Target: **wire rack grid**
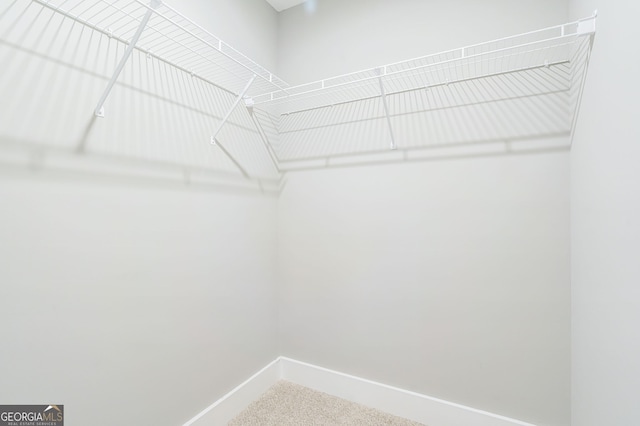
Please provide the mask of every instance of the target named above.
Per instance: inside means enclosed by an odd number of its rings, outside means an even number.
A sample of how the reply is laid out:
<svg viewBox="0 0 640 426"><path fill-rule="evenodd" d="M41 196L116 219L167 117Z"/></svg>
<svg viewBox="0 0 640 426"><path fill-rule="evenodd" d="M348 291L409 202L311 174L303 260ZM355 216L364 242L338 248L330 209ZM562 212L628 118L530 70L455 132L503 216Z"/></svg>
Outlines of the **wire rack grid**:
<svg viewBox="0 0 640 426"><path fill-rule="evenodd" d="M582 20L478 44L324 79L262 94L254 97L256 106L270 110L277 114L287 115L315 108L321 108L381 96L380 81L384 84L387 95L487 77L508 73L514 73L539 68L548 68L570 62L572 54L585 36L595 31L595 15Z"/></svg>
<svg viewBox="0 0 640 426"><path fill-rule="evenodd" d="M239 94L253 76L257 77L246 94L250 96L274 90L286 92L287 84L272 73L164 2L157 0L147 3L137 0L33 0L38 3L80 23L126 43L132 40L148 11L152 12L134 48L152 57L164 61L177 68L187 72L234 94Z"/></svg>

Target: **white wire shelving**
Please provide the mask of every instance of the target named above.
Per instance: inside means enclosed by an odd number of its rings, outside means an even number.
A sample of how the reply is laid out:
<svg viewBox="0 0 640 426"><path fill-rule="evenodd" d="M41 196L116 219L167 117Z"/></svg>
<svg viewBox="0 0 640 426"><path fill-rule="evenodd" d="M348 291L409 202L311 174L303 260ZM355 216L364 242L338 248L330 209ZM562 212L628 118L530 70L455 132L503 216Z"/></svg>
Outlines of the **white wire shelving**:
<svg viewBox="0 0 640 426"><path fill-rule="evenodd" d="M246 178L252 175L242 165L260 156L278 172L294 169L302 162L319 160L321 165L328 166L336 159L393 151L402 153L400 159L406 161L409 153L429 148L485 142L524 140L550 136L571 136L576 120L595 31L596 14L577 21L295 86L290 85L161 0L13 0L12 4L29 2L118 43L124 50L112 68L111 76L102 93L95 101L94 114L101 117L109 114L109 98L114 88L124 86L120 74L130 65L133 52L198 80L221 98L207 114L207 101L198 98L192 103L185 101L186 109L214 118L207 141L216 146ZM236 142L244 144L244 154L227 148ZM249 152L247 140L260 147L259 151ZM195 85L180 82L185 88L199 90ZM229 124L240 130L228 132Z"/></svg>
<svg viewBox="0 0 640 426"><path fill-rule="evenodd" d="M254 97L255 105L267 107L278 105L284 105L281 114L290 114L314 108L319 108L407 91L427 88L510 73L515 73L544 67L547 68L571 62L576 44L580 41L582 36L595 33L595 15L569 23L512 36L412 59L289 87L285 90L277 90ZM381 92L380 81L385 85Z"/></svg>
<svg viewBox="0 0 640 426"><path fill-rule="evenodd" d="M32 0L37 3L76 22L98 31L116 40L128 44L128 49L115 71L109 87L98 102L95 113L102 115L101 109L129 56L133 49L143 52L150 58L155 58L240 97L249 96L271 90L277 90L286 93L287 84L272 73L161 0L152 0L147 3L137 0Z"/></svg>
<svg viewBox="0 0 640 426"><path fill-rule="evenodd" d="M209 164L251 179L272 175L273 165L265 156L264 148L251 150L248 144L261 143L258 134L245 108L238 108L243 98L274 90L286 90L287 84L265 68L161 0L10 0L0 7L0 42L6 57L25 56L24 64L39 62L42 67L57 66L55 72L48 74L50 88L79 86L85 78L93 79L91 85L83 87L91 92L102 85L101 94L95 95L93 110L95 116L108 118L87 123L76 150L85 152L86 145L110 154L133 153L139 157L198 169ZM0 79L0 84L24 89L15 93L13 111L23 111L26 122L37 117L36 110L45 110L44 103L30 98L33 91L21 84L28 74L19 72L21 65L14 62L8 67L13 76ZM35 131L34 127L21 131L10 120L8 126L0 129L0 136L29 140ZM57 107L62 122L66 120L69 139L73 138L71 131L82 123L66 118L75 114L80 106L71 106L63 112ZM200 149L192 144L194 124L208 122L208 135L198 134L197 144L204 144L208 152L196 154ZM79 80L62 81L60 74L66 72ZM156 107L143 117L142 111L152 104ZM132 148L122 147L122 141L131 141ZM50 133L46 133L44 144L50 143ZM60 97L57 104L64 104L66 99ZM42 88L36 79L35 87Z"/></svg>
<svg viewBox="0 0 640 426"><path fill-rule="evenodd" d="M411 150L457 143L527 139L542 136L570 135L574 125L594 34L596 13L592 16L569 23L321 80L266 93L253 98L254 104L276 117L279 132L277 141L279 160L283 163L322 158L325 167L332 158L360 154L378 153L384 150Z"/></svg>

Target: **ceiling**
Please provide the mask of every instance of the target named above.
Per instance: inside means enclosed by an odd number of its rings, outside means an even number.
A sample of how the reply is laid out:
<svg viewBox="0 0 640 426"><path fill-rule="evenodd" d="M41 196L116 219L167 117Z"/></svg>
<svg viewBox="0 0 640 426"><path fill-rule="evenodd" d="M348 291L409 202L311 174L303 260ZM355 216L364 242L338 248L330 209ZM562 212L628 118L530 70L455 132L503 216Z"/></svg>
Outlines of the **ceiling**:
<svg viewBox="0 0 640 426"><path fill-rule="evenodd" d="M284 10L300 4L304 4L305 0L267 0L267 1L276 11L280 12Z"/></svg>

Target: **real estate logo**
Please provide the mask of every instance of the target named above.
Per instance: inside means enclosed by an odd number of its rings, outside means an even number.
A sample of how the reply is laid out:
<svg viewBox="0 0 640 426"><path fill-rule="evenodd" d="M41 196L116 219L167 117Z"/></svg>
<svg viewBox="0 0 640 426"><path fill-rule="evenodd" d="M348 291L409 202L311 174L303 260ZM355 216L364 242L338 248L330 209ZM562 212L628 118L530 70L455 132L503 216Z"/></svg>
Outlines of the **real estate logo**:
<svg viewBox="0 0 640 426"><path fill-rule="evenodd" d="M64 426L64 405L0 405L0 426Z"/></svg>

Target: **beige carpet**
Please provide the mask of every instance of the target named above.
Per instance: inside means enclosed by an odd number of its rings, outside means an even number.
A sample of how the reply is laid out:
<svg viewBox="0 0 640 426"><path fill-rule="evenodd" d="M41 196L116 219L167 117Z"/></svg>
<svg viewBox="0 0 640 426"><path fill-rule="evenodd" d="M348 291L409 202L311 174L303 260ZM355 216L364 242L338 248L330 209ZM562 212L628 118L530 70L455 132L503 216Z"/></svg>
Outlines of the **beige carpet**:
<svg viewBox="0 0 640 426"><path fill-rule="evenodd" d="M227 425L232 426L331 426L335 425L376 426L380 425L391 426L425 426L418 423L384 413L378 410L358 404L285 381L280 381L269 390L259 399L251 404Z"/></svg>

